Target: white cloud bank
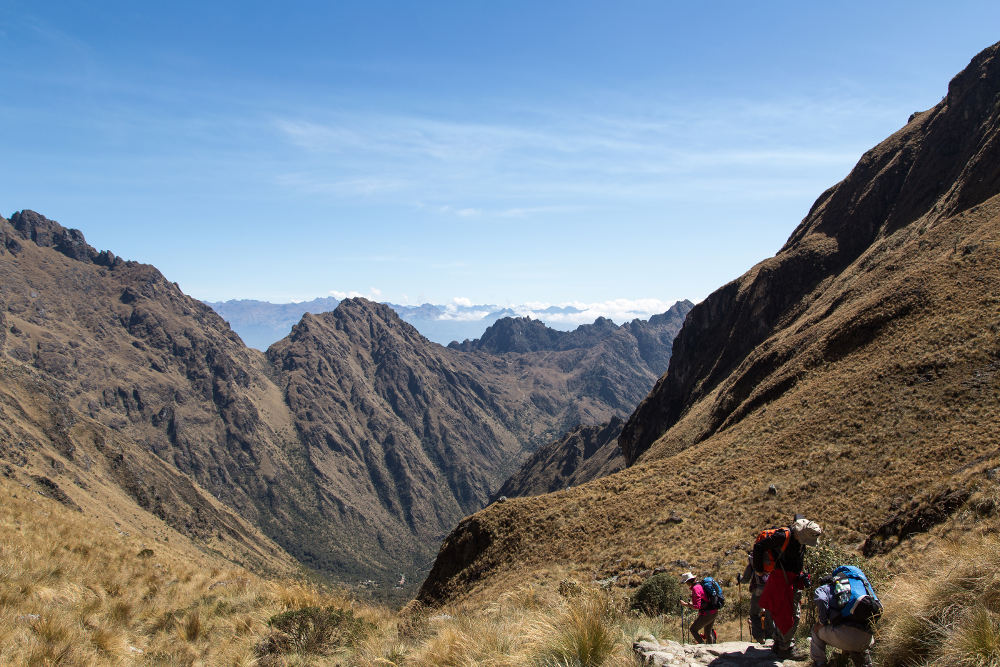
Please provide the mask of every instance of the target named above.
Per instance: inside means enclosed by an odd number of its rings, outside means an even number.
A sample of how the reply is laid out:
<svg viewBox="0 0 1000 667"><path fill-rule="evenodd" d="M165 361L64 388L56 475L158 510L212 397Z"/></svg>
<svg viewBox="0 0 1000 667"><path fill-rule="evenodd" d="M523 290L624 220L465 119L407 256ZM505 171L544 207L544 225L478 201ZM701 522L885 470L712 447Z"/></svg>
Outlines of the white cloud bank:
<svg viewBox="0 0 1000 667"><path fill-rule="evenodd" d="M329 294L340 301L348 298L363 298L374 301L377 301L381 299L382 291L375 287L370 287L367 293L356 291L346 291L330 290Z"/></svg>
<svg viewBox="0 0 1000 667"><path fill-rule="evenodd" d="M654 298L630 299L615 299L597 302L574 301L558 303L536 302L503 306L484 304L474 304L467 297L457 297L442 307L435 319L439 321L472 322L494 317L499 313L504 316L528 317L542 321L548 325L560 329L572 328L582 324L589 324L601 316L620 324L636 319L644 320L667 311L678 300L666 300Z"/></svg>
<svg viewBox="0 0 1000 667"><path fill-rule="evenodd" d="M576 301L557 304L531 303L509 308L519 315L541 320L556 328L591 323L599 317L605 317L619 324L636 319L648 319L652 316L666 312L678 300L665 300L653 298L641 299L616 299L598 302L584 302Z"/></svg>

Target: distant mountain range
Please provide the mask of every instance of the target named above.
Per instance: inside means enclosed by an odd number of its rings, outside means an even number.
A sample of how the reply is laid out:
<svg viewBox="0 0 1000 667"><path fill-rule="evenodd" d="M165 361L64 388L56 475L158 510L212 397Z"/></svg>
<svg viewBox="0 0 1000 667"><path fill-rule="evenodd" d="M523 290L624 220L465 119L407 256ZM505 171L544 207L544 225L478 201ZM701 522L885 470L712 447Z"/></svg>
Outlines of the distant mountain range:
<svg viewBox="0 0 1000 667"><path fill-rule="evenodd" d="M487 304L454 303L441 305L427 303L417 306L386 303L400 318L414 326L425 338L443 345L479 338L493 323L502 318L530 317L558 330L570 330L611 312L596 313L592 307L586 309L575 306L502 306ZM274 303L257 300L232 300L206 303L222 316L250 348L265 350L272 344L288 335L292 327L306 313L316 314L333 311L340 301L332 296L294 303ZM648 311L649 305L642 308L623 309L618 306L614 315L624 320L647 319L663 310Z"/></svg>

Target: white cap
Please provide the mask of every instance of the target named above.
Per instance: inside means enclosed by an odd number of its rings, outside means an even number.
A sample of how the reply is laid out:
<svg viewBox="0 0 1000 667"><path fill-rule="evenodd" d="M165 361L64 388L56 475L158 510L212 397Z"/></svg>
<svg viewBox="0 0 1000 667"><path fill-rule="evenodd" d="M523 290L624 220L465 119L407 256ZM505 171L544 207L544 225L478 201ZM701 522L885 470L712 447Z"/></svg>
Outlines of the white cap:
<svg viewBox="0 0 1000 667"><path fill-rule="evenodd" d="M690 571L680 575L680 583L686 583L696 578Z"/></svg>
<svg viewBox="0 0 1000 667"><path fill-rule="evenodd" d="M816 522L810 521L804 518L800 518L792 523L791 528L793 534L798 542L806 546L816 546L818 539L822 532L821 527Z"/></svg>

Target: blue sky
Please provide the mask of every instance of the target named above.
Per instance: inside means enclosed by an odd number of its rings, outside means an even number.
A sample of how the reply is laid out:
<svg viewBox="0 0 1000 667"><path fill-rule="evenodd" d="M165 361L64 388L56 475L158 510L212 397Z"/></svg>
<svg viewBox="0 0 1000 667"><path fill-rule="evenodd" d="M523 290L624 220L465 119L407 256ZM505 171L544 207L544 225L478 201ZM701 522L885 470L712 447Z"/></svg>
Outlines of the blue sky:
<svg viewBox="0 0 1000 667"><path fill-rule="evenodd" d="M976 53L1000 38L1000 2L879 2L393 2L0 2L0 146L0 215L28 207L83 231L93 246L155 265L192 296L212 301L248 297L281 302L354 292L398 303L600 303L696 301L778 249L823 190L843 178L863 152L941 99L949 81Z"/></svg>

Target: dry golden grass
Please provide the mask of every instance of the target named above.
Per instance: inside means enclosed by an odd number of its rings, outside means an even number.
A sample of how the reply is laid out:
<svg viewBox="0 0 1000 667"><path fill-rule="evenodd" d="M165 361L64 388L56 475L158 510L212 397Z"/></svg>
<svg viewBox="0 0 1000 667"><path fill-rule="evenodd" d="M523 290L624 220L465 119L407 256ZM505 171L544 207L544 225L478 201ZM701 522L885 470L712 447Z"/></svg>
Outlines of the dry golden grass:
<svg viewBox="0 0 1000 667"><path fill-rule="evenodd" d="M627 613L621 601L598 589L584 589L571 597L563 597L555 591L527 584L502 594L495 602L479 607L462 605L429 611L423 609L420 629L412 635L413 647L399 664L430 667L483 665L493 667L511 667L523 665L609 666L631 666L637 664L631 652L631 644L636 634L665 633L658 620Z"/></svg>
<svg viewBox="0 0 1000 667"><path fill-rule="evenodd" d="M601 665L620 667L635 665L629 646L635 635L678 636L679 624L626 613L623 599L597 589L574 585L564 597L550 586L523 584L484 606L461 605L433 611L414 603L399 612L350 599L346 594L323 591L303 582L268 581L223 560L192 552L179 536L165 544L127 533L63 506L5 478L0 478L0 665L356 665L360 667L400 665L430 666ZM268 621L283 612L308 608L338 609L361 621L351 641L300 654L280 641L271 643L271 651L261 649L276 632Z"/></svg>
<svg viewBox="0 0 1000 667"><path fill-rule="evenodd" d="M152 664L175 665L256 665L255 648L269 632L268 619L281 612L311 606L349 608L375 626L384 625L391 613L378 607L357 605L344 595L320 591L303 583L266 581L221 559L193 558L187 551L156 542L150 549L140 536L128 536L103 523L68 509L2 478L0 483L0 665L105 665ZM321 659L316 656L288 656L290 664L306 664Z"/></svg>
<svg viewBox="0 0 1000 667"><path fill-rule="evenodd" d="M893 587L886 595L886 618L878 636L878 651L883 667L923 666L930 667L986 667L1000 664L1000 539L991 536L947 545L938 549L934 555L933 562L926 570L898 577Z"/></svg>

